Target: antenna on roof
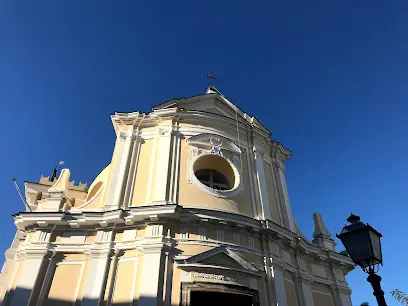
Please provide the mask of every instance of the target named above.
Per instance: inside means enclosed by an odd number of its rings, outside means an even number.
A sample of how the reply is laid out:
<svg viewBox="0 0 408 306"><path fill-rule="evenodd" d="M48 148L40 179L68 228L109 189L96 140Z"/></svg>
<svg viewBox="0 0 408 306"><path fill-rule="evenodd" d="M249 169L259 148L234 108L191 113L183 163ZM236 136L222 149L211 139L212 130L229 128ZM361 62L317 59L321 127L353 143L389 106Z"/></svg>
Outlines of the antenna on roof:
<svg viewBox="0 0 408 306"><path fill-rule="evenodd" d="M61 166L65 164L65 162L64 161L60 161L55 168L54 167L53 173L51 177L50 181L53 182L57 175L57 171L61 168Z"/></svg>
<svg viewBox="0 0 408 306"><path fill-rule="evenodd" d="M20 197L24 204L27 209L28 207L28 209L31 213L32 211L27 202L19 187L15 178L13 178L13 182Z"/></svg>

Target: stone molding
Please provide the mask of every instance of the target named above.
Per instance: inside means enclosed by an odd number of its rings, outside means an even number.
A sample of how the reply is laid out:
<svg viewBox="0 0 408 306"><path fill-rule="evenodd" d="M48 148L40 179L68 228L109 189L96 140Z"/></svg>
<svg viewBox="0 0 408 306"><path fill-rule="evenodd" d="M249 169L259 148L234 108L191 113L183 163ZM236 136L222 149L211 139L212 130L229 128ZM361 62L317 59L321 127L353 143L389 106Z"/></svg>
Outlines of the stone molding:
<svg viewBox="0 0 408 306"><path fill-rule="evenodd" d="M250 234L259 233L266 236L271 242L282 247L295 249L305 255L311 260L315 258L318 262L325 263L331 262L336 267L344 271L349 271L353 269L354 265L348 257L331 251L325 251L321 247L314 245L300 237L296 234L268 220L258 220L242 215L224 212L193 208L185 208L175 205L157 205L159 206L136 207L125 211L121 209L105 212L94 212L75 214L75 218L83 220L80 224L80 227L94 227L99 228L100 223L106 221L103 228L105 230L112 230L113 226L126 226L125 217L133 221L134 226L149 224L157 224L157 220L175 222L179 222L184 219L190 223L199 225L204 223L215 225L225 228L230 227L233 231L237 226ZM59 226L66 226L70 224L66 219L66 217L72 218L71 214L65 213L28 213L24 212L14 215L16 225L22 229L28 229L39 228L38 222L45 222L49 229ZM60 244L56 250L65 250L69 251L79 247L75 245L66 245ZM279 263L280 259L278 256L279 251L273 251L274 263ZM123 248L127 244L129 248L130 244L122 243Z"/></svg>

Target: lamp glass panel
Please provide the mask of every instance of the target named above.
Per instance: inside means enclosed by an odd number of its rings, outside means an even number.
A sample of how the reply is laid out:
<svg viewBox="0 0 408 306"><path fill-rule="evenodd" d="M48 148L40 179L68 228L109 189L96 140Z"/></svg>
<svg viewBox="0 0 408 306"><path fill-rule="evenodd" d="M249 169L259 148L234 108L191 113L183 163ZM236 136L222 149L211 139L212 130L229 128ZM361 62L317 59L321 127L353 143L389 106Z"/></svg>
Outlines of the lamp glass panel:
<svg viewBox="0 0 408 306"><path fill-rule="evenodd" d="M382 260L381 244L380 240L380 236L377 235L377 234L370 230L369 233L372 246L373 250L373 256L381 262Z"/></svg>
<svg viewBox="0 0 408 306"><path fill-rule="evenodd" d="M356 232L352 232L345 234L342 238L343 243L345 246L351 258L356 264L360 264L362 261L366 261L370 260L372 256L370 242L370 237L368 233L368 230L364 229Z"/></svg>

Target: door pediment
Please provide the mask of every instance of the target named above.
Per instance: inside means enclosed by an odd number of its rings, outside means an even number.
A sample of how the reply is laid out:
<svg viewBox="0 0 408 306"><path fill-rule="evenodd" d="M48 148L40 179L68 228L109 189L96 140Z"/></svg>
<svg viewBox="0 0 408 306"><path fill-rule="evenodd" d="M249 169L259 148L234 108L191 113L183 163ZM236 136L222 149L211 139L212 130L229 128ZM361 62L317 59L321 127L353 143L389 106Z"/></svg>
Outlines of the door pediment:
<svg viewBox="0 0 408 306"><path fill-rule="evenodd" d="M215 269L230 270L250 274L258 275L258 276L264 273L252 264L232 250L224 246L220 246L213 249L190 257L185 259L178 259L178 264L181 268L198 270L209 269Z"/></svg>

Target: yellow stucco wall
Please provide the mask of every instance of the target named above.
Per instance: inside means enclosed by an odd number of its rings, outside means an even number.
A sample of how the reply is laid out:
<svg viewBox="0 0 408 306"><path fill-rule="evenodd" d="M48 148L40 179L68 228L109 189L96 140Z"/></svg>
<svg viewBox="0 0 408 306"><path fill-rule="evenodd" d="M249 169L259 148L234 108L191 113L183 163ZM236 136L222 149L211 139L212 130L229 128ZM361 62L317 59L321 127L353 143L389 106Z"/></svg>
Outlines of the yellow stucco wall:
<svg viewBox="0 0 408 306"><path fill-rule="evenodd" d="M108 201L110 194L109 190L110 192L112 185L116 182L112 182L112 173L117 166L120 161L121 156L120 155L121 147L125 144L117 139L115 143L115 145L112 156L111 162L109 166L110 170L108 171L107 176L106 182L104 187L105 191L101 200L102 202L102 206L106 205Z"/></svg>
<svg viewBox="0 0 408 306"><path fill-rule="evenodd" d="M96 237L97 233L96 231L89 231L89 233L88 231L85 239L85 243L92 243L96 241Z"/></svg>
<svg viewBox="0 0 408 306"><path fill-rule="evenodd" d="M113 304L118 303L118 304L123 303L128 303L132 301L133 297L135 283L136 279L136 274L135 276L137 266L135 261L125 261L120 263L119 261L115 278L113 296L112 300Z"/></svg>
<svg viewBox="0 0 408 306"><path fill-rule="evenodd" d="M172 286L171 305L179 305L180 301L180 295L181 291L180 284L180 276L181 270L176 266L178 265L174 265L173 272Z"/></svg>
<svg viewBox="0 0 408 306"><path fill-rule="evenodd" d="M154 139L143 140L140 147L139 158L137 166L137 170L135 180L132 199L131 202L131 206L141 206L146 204L146 199L148 190L148 186L150 178L152 158L153 151Z"/></svg>
<svg viewBox="0 0 408 306"><path fill-rule="evenodd" d="M319 283L313 283L312 287L314 304L316 306L331 306L333 305L333 301L331 293L329 288L327 285Z"/></svg>
<svg viewBox="0 0 408 306"><path fill-rule="evenodd" d="M77 300L82 278L82 274L85 267L85 254L66 254L63 259L56 264L54 275L53 274L51 285L43 305L51 306L58 305L64 305L69 302L73 303Z"/></svg>
<svg viewBox="0 0 408 306"><path fill-rule="evenodd" d="M193 256L206 251L213 249L215 247L202 245L196 244L187 244L179 243L177 247L178 250L182 252L180 254Z"/></svg>
<svg viewBox="0 0 408 306"><path fill-rule="evenodd" d="M262 278L260 278L257 283L258 290L258 294L260 303L260 305L268 305L266 299L265 294L267 291L265 280ZM273 302L272 300L270 305L275 305L271 303ZM289 306L289 304L287 305Z"/></svg>
<svg viewBox="0 0 408 306"><path fill-rule="evenodd" d="M88 209L94 209L103 206L102 202L108 181L109 176L111 169L111 164L104 168L101 172L95 179L89 187L88 191L89 190L84 203L80 206L76 205L73 207L77 207L84 211Z"/></svg>
<svg viewBox="0 0 408 306"><path fill-rule="evenodd" d="M333 302L332 298L328 295L319 293L317 292L313 292L313 296L314 306L333 306Z"/></svg>
<svg viewBox="0 0 408 306"><path fill-rule="evenodd" d="M287 305L294 306L299 306L297 296L294 284L292 279L288 280L289 279L285 279L284 283L285 291L286 291Z"/></svg>

